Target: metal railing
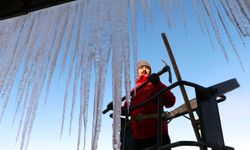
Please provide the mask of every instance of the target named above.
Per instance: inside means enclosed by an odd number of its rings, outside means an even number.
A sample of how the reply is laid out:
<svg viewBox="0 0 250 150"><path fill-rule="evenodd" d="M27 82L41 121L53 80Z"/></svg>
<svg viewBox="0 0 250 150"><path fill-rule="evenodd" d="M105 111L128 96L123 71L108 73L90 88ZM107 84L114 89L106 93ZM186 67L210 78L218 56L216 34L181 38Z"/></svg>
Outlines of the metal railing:
<svg viewBox="0 0 250 150"><path fill-rule="evenodd" d="M163 89L147 99L143 102L139 104L129 107L129 111L136 109L145 105L157 99L158 103L158 115L157 138L157 145L148 148L145 150L156 149L161 150L165 150L176 147L181 146L196 146L203 147L203 149L212 148L212 150L233 150L234 148L226 146L225 147L222 131L217 104L218 103L225 100L226 98L224 95L222 95L239 87L239 85L236 79L231 79L220 83L206 88L195 83L190 82L186 81L179 81L174 83ZM168 91L180 85L193 87L195 89L197 101L197 108L193 108L192 111L198 111L199 122L201 126L200 129L201 133L202 141L180 141L170 144L162 145L162 104L161 95ZM129 120L126 108L121 112L125 117L125 125ZM170 116L166 119L171 119L185 114L188 112L187 111L180 114L176 114L176 116ZM123 141L123 147L122 149L126 149L126 145L124 143L126 143L126 137ZM217 127L215 131L211 131L213 127ZM210 120L212 122L207 122L206 120ZM206 108L209 108L208 113ZM217 101L217 96L219 98ZM212 113L212 118L211 116ZM126 129L125 130L126 133Z"/></svg>

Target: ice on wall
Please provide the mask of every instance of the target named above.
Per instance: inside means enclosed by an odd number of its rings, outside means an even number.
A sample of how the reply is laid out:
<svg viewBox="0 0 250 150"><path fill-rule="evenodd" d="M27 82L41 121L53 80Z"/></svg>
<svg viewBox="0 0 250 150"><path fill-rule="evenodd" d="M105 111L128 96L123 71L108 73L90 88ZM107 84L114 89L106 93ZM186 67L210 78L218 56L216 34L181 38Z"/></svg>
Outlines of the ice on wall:
<svg viewBox="0 0 250 150"><path fill-rule="evenodd" d="M17 140L20 144L20 150L28 149L32 129L35 124L36 113L40 105L46 102L52 80L57 69L60 71L58 81L61 81L61 76L66 75L64 99L62 106L62 112L60 136L67 130L66 133L71 134L74 117L78 115L77 142L77 150L85 148L87 136L86 135L88 119L89 115L93 115L92 128L91 149L98 149L98 140L101 132L102 112L108 62L112 60L112 89L114 109L113 114L113 149L118 150L120 146L120 111L122 92L122 87L125 88L128 104L129 102L129 92L131 88L130 74L129 71L132 66L136 73L137 53L137 21L139 7L144 17L144 27L147 28L146 24L148 20L153 28L154 18L154 5L161 5L166 17L168 23L165 27L174 28L174 17L178 17L175 11L178 10L180 15L179 17L183 24L185 29L188 24L188 16L185 16L185 11L190 11L185 9L186 0L161 0L157 1L143 0L139 1L133 0L80 0L34 12L24 16L0 21L0 122L2 121L12 93L13 88L17 88L16 99L16 106L13 118L13 123L18 122ZM214 34L224 54L225 58L229 61L221 34L226 34L234 52L244 70L239 54L235 47L229 30L227 29L226 20L230 20L244 43L243 39L250 36L250 4L249 0L192 0L193 8L202 31L209 36L210 42ZM94 104L93 113L89 114L89 102L90 96L94 98ZM69 128L65 130L65 118L67 113L69 113ZM94 96L90 95L90 81L94 81ZM45 91L45 98L41 99L42 91ZM76 107L79 107L80 111L76 114ZM91 77L91 72L94 72L95 76ZM21 113L20 118L17 118L19 112ZM130 56L132 50L133 60ZM223 30L217 27L221 25ZM136 79L135 73L132 78ZM69 100L71 105L67 105ZM13 85L17 82L17 86Z"/></svg>

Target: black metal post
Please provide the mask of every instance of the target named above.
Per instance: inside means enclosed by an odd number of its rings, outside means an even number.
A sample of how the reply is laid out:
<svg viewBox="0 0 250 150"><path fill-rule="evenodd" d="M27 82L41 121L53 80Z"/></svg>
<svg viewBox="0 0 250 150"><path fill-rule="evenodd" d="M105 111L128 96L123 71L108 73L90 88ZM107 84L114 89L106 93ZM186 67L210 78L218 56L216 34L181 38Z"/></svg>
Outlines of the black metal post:
<svg viewBox="0 0 250 150"><path fill-rule="evenodd" d="M215 91L205 88L196 88L196 95L198 107L198 111L201 128L202 140L204 142L213 145L215 145L217 148L212 148L212 150L219 150L223 149L225 146L224 141L221 124L218 107L216 97L213 96Z"/></svg>
<svg viewBox="0 0 250 150"><path fill-rule="evenodd" d="M161 146L162 144L162 99L161 95L159 95L157 96L158 106L158 125L157 130L158 128L157 135L157 148Z"/></svg>

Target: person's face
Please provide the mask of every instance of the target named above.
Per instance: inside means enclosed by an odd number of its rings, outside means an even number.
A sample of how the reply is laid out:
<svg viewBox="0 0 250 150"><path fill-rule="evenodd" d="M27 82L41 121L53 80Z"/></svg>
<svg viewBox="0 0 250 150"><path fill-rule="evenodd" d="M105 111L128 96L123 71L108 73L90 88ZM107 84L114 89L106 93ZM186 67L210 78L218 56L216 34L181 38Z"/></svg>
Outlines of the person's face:
<svg viewBox="0 0 250 150"><path fill-rule="evenodd" d="M147 66L142 66L138 68L138 78L140 78L143 74L145 76L149 76L150 74L150 68Z"/></svg>

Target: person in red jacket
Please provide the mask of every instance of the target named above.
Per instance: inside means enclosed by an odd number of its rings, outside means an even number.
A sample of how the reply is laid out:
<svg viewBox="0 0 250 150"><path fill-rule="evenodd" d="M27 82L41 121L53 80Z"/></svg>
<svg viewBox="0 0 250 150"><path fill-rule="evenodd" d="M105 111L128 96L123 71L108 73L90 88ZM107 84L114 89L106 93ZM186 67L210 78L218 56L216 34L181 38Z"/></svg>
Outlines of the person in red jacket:
<svg viewBox="0 0 250 150"><path fill-rule="evenodd" d="M134 109L129 111L129 115L131 118L129 125L134 141L134 149L137 150L144 149L153 146L157 144L157 114L158 110L157 97L155 99L139 108ZM138 104L143 102L161 90L167 87L166 85L161 82L159 76L156 74L151 74L151 68L148 62L143 60L139 62L137 68L137 75L136 88L149 79L150 82L144 87L136 92L136 93L131 99L130 107ZM170 91L166 91L162 96L162 105L167 108L172 107L175 103L175 97ZM162 144L170 144L170 140L168 131L167 121L163 114L162 121ZM127 108L127 104L126 101L122 109ZM162 110L163 113L163 107Z"/></svg>

